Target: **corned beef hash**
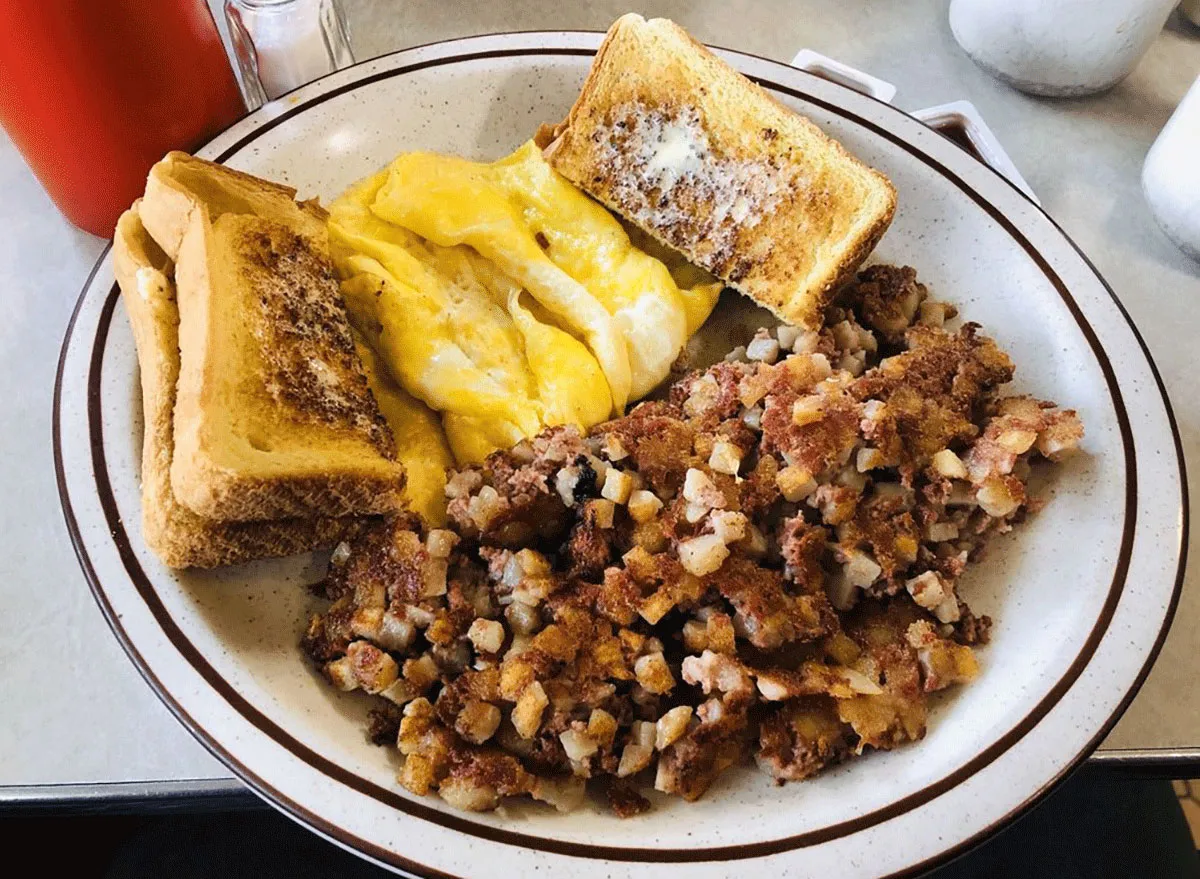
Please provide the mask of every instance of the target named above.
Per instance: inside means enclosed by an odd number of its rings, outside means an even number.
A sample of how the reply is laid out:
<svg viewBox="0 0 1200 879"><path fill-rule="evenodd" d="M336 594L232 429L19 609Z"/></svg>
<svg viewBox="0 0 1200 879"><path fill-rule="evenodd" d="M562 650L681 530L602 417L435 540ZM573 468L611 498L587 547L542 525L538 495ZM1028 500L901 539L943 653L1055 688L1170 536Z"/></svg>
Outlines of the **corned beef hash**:
<svg viewBox="0 0 1200 879"><path fill-rule="evenodd" d="M1038 506L1025 487L1033 462L1057 459L1077 446L1084 430L1074 411L1001 391L1015 371L1009 357L971 323L950 329L955 308L930 299L912 269L876 264L843 291L819 331L764 330L720 364L679 377L666 397L582 433L557 426L448 478L449 527L429 530L418 516L392 516L334 552L321 592L330 605L311 620L303 646L334 687L372 695L371 737L405 755L399 783L417 795L436 791L449 805L466 810L493 810L505 797L528 796L566 810L582 802L589 779L621 817L648 809L641 784L694 801L727 769L751 757L776 782L804 780L833 763L918 740L925 732L929 694L974 679L991 620L971 613L957 585L992 535L1007 531Z"/></svg>

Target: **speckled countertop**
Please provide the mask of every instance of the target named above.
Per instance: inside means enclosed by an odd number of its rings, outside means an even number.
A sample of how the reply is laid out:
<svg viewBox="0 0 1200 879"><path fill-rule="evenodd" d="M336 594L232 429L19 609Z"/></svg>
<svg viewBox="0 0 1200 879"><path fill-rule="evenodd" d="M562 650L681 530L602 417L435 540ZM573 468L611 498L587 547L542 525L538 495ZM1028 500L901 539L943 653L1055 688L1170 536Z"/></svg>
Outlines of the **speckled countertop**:
<svg viewBox="0 0 1200 879"><path fill-rule="evenodd" d="M1200 266L1185 259L1157 229L1140 194L1141 161L1155 136L1200 69L1200 32L1172 21L1131 76L1108 94L1070 101L1037 100L1010 90L977 69L953 42L946 20L946 0L893 4L859 0L729 0L724 3L599 1L581 4L531 0L484 4L431 0L344 0L359 59L420 43L478 33L538 29L602 29L628 9L674 18L704 41L784 61L807 46L897 84L897 105L911 110L964 98L976 104L1044 206L1097 265L1143 332L1171 394L1192 473L1193 498L1200 458L1200 395L1196 391L1195 339L1200 333ZM228 773L177 724L142 681L109 632L79 571L59 511L50 444L51 395L58 351L75 299L105 242L74 229L58 215L7 139L0 135L0 283L5 320L0 321L0 380L4 405L0 426L0 528L7 544L0 566L0 802L236 791ZM1173 630L1143 690L1099 752L1100 759L1190 759L1200 764L1200 568L1192 566Z"/></svg>

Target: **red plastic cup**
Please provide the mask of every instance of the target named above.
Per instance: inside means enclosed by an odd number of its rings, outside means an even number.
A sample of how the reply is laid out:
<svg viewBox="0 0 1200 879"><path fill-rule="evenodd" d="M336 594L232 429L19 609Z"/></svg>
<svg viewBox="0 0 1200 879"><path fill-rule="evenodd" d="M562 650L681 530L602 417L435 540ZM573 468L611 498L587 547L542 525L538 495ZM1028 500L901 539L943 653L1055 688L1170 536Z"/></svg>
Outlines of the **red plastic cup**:
<svg viewBox="0 0 1200 879"><path fill-rule="evenodd" d="M0 0L0 121L56 205L72 223L94 234L111 238L119 214L141 194L149 168L170 149L192 150L244 115L246 108L206 0Z"/></svg>

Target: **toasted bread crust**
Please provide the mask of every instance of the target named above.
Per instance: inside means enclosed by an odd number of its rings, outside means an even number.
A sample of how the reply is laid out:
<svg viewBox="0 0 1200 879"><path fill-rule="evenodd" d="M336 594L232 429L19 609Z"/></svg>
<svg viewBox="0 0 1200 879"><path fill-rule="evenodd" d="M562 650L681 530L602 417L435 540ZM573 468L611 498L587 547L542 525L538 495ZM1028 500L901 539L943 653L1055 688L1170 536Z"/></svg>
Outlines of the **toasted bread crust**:
<svg viewBox="0 0 1200 879"><path fill-rule="evenodd" d="M403 508L404 467L397 461L392 434L371 392L357 352L330 261L324 211L313 202L295 203L295 190L174 152L152 169L140 211L156 218L145 227L169 256L174 251L179 317L179 377L174 407L174 452L171 463L172 488L177 501L201 517L224 521L240 521L383 514Z"/></svg>
<svg viewBox="0 0 1200 879"><path fill-rule="evenodd" d="M789 322L814 326L837 286L848 279L884 233L895 211L895 192L887 178L858 161L806 119L787 108L725 64L672 22L629 14L614 23L566 120L552 132L539 131L547 160L558 171L614 211Z"/></svg>
<svg viewBox="0 0 1200 879"><path fill-rule="evenodd" d="M858 270L875 249L886 232L894 216L896 203L892 188L892 198L887 208L878 221L864 228L859 236L848 241L844 255L828 281L819 288L819 297L820 307L816 308L811 318L802 322L807 326L821 322L824 306L831 301L839 289L854 280Z"/></svg>
<svg viewBox="0 0 1200 879"><path fill-rule="evenodd" d="M173 414L179 366L178 347L178 316L169 260L148 235L139 217L139 203L119 219L114 242L114 269L133 331L140 365L144 418L144 431L142 452L143 530L146 544L170 568L207 568L264 558L285 556L333 545L342 539L351 539L369 520L355 517L291 519L263 522L225 522L202 518L178 503L171 487L170 468L174 450Z"/></svg>
<svg viewBox="0 0 1200 879"><path fill-rule="evenodd" d="M400 511L407 508L403 498L404 476L397 478L394 472L296 475L280 476L249 476L220 466L209 457L198 455L191 458L180 479L177 470L172 475L176 495L191 510L210 519L231 510L235 515L228 520L249 523L282 518L304 518L312 509L369 511L367 513L346 515L374 515Z"/></svg>
<svg viewBox="0 0 1200 879"><path fill-rule="evenodd" d="M294 420L338 427L353 425L385 459L394 460L396 451L392 435L373 398L347 320L330 261L311 248L303 237L277 223L250 217L230 218L239 227L234 243L240 271L239 278L252 301L253 327L265 389L276 404L286 408Z"/></svg>
<svg viewBox="0 0 1200 879"><path fill-rule="evenodd" d="M153 239L171 260L176 260L192 212L201 203L206 204L211 220L225 212L256 214L267 207L295 225L297 231L317 239L323 238L326 215L316 200L294 203L295 189L173 150L152 167L147 178L146 194L141 203L140 213L142 222Z"/></svg>

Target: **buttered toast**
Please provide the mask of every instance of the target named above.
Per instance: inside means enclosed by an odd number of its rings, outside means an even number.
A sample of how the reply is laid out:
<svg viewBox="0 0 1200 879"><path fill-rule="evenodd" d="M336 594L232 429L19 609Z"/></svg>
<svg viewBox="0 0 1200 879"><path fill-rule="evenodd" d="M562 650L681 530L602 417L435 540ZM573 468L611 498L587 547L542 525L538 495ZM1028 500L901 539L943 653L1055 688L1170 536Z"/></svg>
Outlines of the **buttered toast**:
<svg viewBox="0 0 1200 879"><path fill-rule="evenodd" d="M265 522L225 522L202 518L178 503L171 487L170 469L174 452L173 421L176 382L179 374L178 317L170 260L144 230L137 203L118 220L113 247L115 273L132 327L140 366L144 419L144 433L142 454L143 530L147 544L170 568L212 567L261 558L284 556L332 545L353 535L364 521L356 518L297 518Z"/></svg>
<svg viewBox="0 0 1200 879"><path fill-rule="evenodd" d="M180 370L174 414L174 452L171 468L172 489L179 502L204 518L236 521L386 513L403 507L404 469L397 459L392 435L369 388L355 346L329 258L323 211L315 205L296 205L293 191L198 160L172 154L151 173L141 212L156 219L146 227L168 254L175 247L175 279L179 312Z"/></svg>
<svg viewBox="0 0 1200 879"><path fill-rule="evenodd" d="M895 191L885 176L858 161L807 119L780 104L669 21L626 14L611 26L576 102L545 148L545 157L557 171L612 210L792 324L819 325L823 307L875 246L894 216Z"/></svg>

